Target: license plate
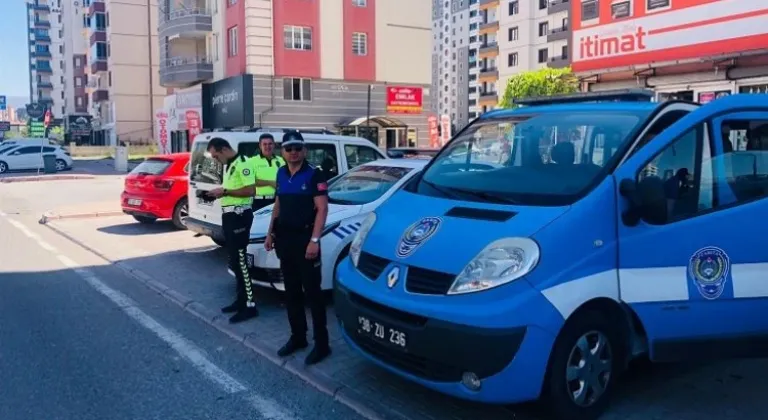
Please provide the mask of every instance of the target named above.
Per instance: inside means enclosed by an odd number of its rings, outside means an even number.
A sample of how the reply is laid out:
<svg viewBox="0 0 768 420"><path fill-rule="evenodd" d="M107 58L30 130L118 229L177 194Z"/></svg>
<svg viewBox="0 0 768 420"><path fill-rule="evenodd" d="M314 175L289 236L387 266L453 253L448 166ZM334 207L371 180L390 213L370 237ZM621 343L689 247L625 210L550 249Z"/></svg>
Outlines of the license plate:
<svg viewBox="0 0 768 420"><path fill-rule="evenodd" d="M138 199L128 199L127 202L128 205L135 206L140 206L142 202L142 200Z"/></svg>
<svg viewBox="0 0 768 420"><path fill-rule="evenodd" d="M246 255L247 265L249 267L253 267L254 265L254 258L253 254L248 254Z"/></svg>
<svg viewBox="0 0 768 420"><path fill-rule="evenodd" d="M399 348L403 350L407 349L407 334L394 328L377 321L373 320L365 316L358 316L358 334L362 335L381 343Z"/></svg>

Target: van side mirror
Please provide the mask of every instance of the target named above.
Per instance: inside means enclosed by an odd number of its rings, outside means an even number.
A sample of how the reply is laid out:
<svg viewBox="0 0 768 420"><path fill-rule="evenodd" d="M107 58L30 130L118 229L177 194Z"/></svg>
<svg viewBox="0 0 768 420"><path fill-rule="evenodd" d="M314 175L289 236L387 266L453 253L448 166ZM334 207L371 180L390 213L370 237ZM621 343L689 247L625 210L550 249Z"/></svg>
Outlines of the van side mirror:
<svg viewBox="0 0 768 420"><path fill-rule="evenodd" d="M619 193L629 202L629 208L622 215L622 222L627 226L636 226L642 220L654 225L663 224L667 221L668 216L667 209L667 202L664 187L664 182L659 178L655 176L648 176L639 181L628 179L624 179L620 182L619 189Z"/></svg>

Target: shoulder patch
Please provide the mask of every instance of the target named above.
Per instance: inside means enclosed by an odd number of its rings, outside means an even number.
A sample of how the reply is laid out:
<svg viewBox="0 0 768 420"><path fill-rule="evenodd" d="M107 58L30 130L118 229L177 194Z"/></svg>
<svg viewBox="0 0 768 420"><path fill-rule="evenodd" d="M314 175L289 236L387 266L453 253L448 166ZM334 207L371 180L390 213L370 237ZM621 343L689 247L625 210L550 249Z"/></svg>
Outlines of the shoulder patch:
<svg viewBox="0 0 768 420"><path fill-rule="evenodd" d="M251 175L249 174L251 173L249 169L246 168L242 170L242 174L245 176Z"/></svg>

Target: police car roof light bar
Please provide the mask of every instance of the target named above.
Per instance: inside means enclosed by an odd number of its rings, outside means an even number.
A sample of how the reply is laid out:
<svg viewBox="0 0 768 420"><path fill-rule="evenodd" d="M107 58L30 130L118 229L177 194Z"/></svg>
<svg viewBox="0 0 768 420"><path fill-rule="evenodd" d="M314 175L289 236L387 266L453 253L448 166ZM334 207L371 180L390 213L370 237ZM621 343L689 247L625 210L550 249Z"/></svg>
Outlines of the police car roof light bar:
<svg viewBox="0 0 768 420"><path fill-rule="evenodd" d="M560 104L594 102L651 102L655 95L653 91L648 89L618 89L598 92L586 92L571 94L544 96L517 99L513 102L518 105L529 106L534 106Z"/></svg>

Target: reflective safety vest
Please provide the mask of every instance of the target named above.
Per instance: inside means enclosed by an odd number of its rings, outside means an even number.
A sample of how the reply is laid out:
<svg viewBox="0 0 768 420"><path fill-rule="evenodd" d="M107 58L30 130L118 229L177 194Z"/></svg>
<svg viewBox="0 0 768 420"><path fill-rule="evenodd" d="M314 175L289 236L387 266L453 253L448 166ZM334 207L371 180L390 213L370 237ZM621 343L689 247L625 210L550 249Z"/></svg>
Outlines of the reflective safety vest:
<svg viewBox="0 0 768 420"><path fill-rule="evenodd" d="M255 174L247 158L241 155L237 155L227 168L223 178L222 187L227 190L235 190L254 185L255 181ZM220 203L222 207L233 206L250 206L254 197L241 197L225 196L220 198Z"/></svg>
<svg viewBox="0 0 768 420"><path fill-rule="evenodd" d="M257 180L276 181L278 169L281 167L286 165L285 161L279 156L273 156L272 160L261 156L256 156L251 159L252 164L251 165L254 169L256 174L255 179ZM255 193L256 197L270 196L268 197L274 196L276 192L275 188L268 186L257 186Z"/></svg>

